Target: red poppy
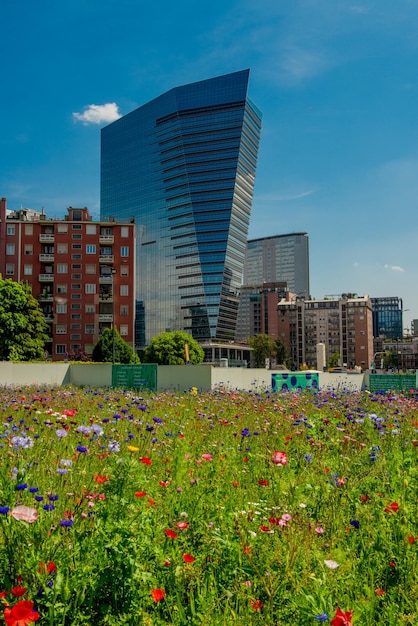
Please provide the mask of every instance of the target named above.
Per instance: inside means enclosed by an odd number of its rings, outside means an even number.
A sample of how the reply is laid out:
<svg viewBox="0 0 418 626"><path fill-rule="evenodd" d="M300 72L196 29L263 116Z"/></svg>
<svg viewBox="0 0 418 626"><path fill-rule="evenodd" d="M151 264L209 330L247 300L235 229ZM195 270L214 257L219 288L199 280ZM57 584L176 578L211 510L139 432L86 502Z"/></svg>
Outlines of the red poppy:
<svg viewBox="0 0 418 626"><path fill-rule="evenodd" d="M270 527L265 525L261 525L260 528L261 531L264 532L272 532Z"/></svg>
<svg viewBox="0 0 418 626"><path fill-rule="evenodd" d="M407 539L410 545L413 545L415 541L415 537L413 536L408 536Z"/></svg>
<svg viewBox="0 0 418 626"><path fill-rule="evenodd" d="M258 484L262 486L267 486L269 485L269 481L265 479L260 479L259 481L258 479Z"/></svg>
<svg viewBox="0 0 418 626"><path fill-rule="evenodd" d="M8 591L3 591L1 592L0 593L0 598L4 598L7 597L8 593Z"/></svg>
<svg viewBox="0 0 418 626"><path fill-rule="evenodd" d="M279 525L280 519L282 518L276 517L269 517L268 520L272 525Z"/></svg>
<svg viewBox="0 0 418 626"><path fill-rule="evenodd" d="M337 608L335 617L331 620L330 625L333 626L353 626L351 620L353 612L354 611L350 611L344 612Z"/></svg>
<svg viewBox="0 0 418 626"><path fill-rule="evenodd" d="M396 502L392 502L389 506L384 509L384 512L394 512L396 513L399 509L399 504Z"/></svg>
<svg viewBox="0 0 418 626"><path fill-rule="evenodd" d="M385 595L385 591L383 589L379 588L377 589L375 589L376 596L377 595L381 596Z"/></svg>
<svg viewBox="0 0 418 626"><path fill-rule="evenodd" d="M359 497L361 502L365 502L369 500L371 498L367 495L363 495Z"/></svg>
<svg viewBox="0 0 418 626"><path fill-rule="evenodd" d="M138 491L134 493L135 497L142 497L146 496L146 492L142 491Z"/></svg>
<svg viewBox="0 0 418 626"><path fill-rule="evenodd" d="M26 593L27 589L27 588L20 586L16 586L11 589L11 593L16 597L20 597L24 595Z"/></svg>
<svg viewBox="0 0 418 626"><path fill-rule="evenodd" d="M253 600L250 602L250 606L256 611L258 611L262 609L263 607L263 605L260 599L259 599L255 601Z"/></svg>
<svg viewBox="0 0 418 626"><path fill-rule="evenodd" d="M5 622L7 626L27 626L31 623L39 619L40 616L38 612L33 609L34 603L28 600L20 601L12 607L5 608L4 613Z"/></svg>
<svg viewBox="0 0 418 626"><path fill-rule="evenodd" d="M44 564L41 562L40 562L38 570L39 572L43 572L51 573L57 571L57 568L54 562L52 561L48 562L50 563Z"/></svg>
<svg viewBox="0 0 418 626"><path fill-rule="evenodd" d="M94 474L94 479L98 484L102 484L108 481L109 479L109 477L105 475Z"/></svg>
<svg viewBox="0 0 418 626"><path fill-rule="evenodd" d="M151 592L152 597L155 603L161 601L165 597L166 593L164 589L153 589Z"/></svg>
<svg viewBox="0 0 418 626"><path fill-rule="evenodd" d="M187 563L192 563L196 560L195 559L192 555L188 554L184 554L186 555L183 555L183 560Z"/></svg>
<svg viewBox="0 0 418 626"><path fill-rule="evenodd" d="M172 539L176 539L178 536L176 532L172 530L168 529L166 530L165 531L165 535L170 538Z"/></svg>
<svg viewBox="0 0 418 626"><path fill-rule="evenodd" d="M140 460L143 464L151 465L152 463L151 459L147 457L141 457Z"/></svg>

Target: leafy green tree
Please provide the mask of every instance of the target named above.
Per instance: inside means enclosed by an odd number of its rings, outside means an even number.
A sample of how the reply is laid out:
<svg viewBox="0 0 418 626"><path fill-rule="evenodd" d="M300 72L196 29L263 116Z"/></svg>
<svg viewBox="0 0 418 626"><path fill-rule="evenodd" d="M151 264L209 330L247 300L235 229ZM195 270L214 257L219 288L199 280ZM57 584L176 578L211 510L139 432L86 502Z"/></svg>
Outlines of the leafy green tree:
<svg viewBox="0 0 418 626"><path fill-rule="evenodd" d="M8 361L21 361L38 360L44 357L45 344L48 340L47 332L48 328L38 302L33 296L28 283L16 282L10 279L3 279L0 275L0 359Z"/></svg>
<svg viewBox="0 0 418 626"><path fill-rule="evenodd" d="M282 339L279 338L275 340L274 345L274 350L277 363L277 364L281 364L286 365L286 362L289 357L288 348Z"/></svg>
<svg viewBox="0 0 418 626"><path fill-rule="evenodd" d="M340 364L340 360L341 358L340 353L337 351L330 355L327 362L327 366L328 368L332 368L336 367Z"/></svg>
<svg viewBox="0 0 418 626"><path fill-rule="evenodd" d="M145 349L143 358L146 363L156 363L162 365L179 365L186 364L188 355L188 362L192 364L198 364L202 362L204 358L204 352L198 342L189 334L183 331L175 331L171 332L165 332L153 338L150 343Z"/></svg>
<svg viewBox="0 0 418 626"><path fill-rule="evenodd" d="M252 359L253 363L256 368L260 368L265 367L266 359L272 357L275 353L275 340L270 336L266 334L257 334L249 339L249 345L253 348L252 355Z"/></svg>
<svg viewBox="0 0 418 626"><path fill-rule="evenodd" d="M113 332L115 333L114 338L114 359L115 363L132 364L140 364L140 359L131 346L126 343L121 337L117 329L105 328L99 338L93 349L92 356L92 360L98 362L113 362Z"/></svg>

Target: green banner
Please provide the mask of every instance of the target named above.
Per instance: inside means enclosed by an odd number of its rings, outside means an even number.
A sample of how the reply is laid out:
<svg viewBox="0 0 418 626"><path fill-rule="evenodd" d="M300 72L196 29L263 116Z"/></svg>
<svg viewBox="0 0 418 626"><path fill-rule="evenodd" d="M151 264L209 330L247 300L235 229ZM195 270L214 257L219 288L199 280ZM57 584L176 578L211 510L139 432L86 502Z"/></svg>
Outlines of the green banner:
<svg viewBox="0 0 418 626"><path fill-rule="evenodd" d="M310 389L319 390L319 378L317 372L284 372L282 373L272 373L272 390L275 391L302 390Z"/></svg>
<svg viewBox="0 0 418 626"><path fill-rule="evenodd" d="M391 374L384 375L374 374L369 376L369 389L371 392L382 391L395 391L408 392L411 390L416 391L416 375L389 375Z"/></svg>
<svg viewBox="0 0 418 626"><path fill-rule="evenodd" d="M139 389L143 388L156 390L157 386L157 364L129 365L117 364L112 366L112 387L128 389L130 388Z"/></svg>

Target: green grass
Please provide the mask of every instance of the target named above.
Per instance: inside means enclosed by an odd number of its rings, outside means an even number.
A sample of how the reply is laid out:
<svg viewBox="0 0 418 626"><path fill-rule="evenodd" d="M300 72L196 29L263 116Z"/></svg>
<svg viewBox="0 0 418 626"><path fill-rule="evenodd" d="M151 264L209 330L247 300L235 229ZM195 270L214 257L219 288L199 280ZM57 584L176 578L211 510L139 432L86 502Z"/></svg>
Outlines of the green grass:
<svg viewBox="0 0 418 626"><path fill-rule="evenodd" d="M418 624L418 528L417 452L418 406L414 396L344 392L287 394L227 392L136 395L135 391L25 388L20 390L0 389L1 426L0 519L0 578L2 601L12 607L22 600L31 600L39 614L37 623L54 626L149 625L311 625L333 620L337 606L344 612L353 611L352 624L359 626ZM23 505L35 510L33 523L14 518L15 507ZM275 451L284 452L288 461L282 466L271 461ZM16 585L24 588L23 596L14 595ZM152 590L163 590L158 600L153 599Z"/></svg>

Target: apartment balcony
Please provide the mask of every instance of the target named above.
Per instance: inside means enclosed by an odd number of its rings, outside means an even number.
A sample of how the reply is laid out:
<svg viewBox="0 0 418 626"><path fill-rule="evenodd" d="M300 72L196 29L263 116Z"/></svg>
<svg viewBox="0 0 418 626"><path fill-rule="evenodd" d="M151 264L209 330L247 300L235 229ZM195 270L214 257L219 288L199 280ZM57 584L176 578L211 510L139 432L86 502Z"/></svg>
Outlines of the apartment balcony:
<svg viewBox="0 0 418 626"><path fill-rule="evenodd" d="M114 236L112 235L99 235L99 240L100 244L105 244L103 245L109 244L113 244L114 242Z"/></svg>
<svg viewBox="0 0 418 626"><path fill-rule="evenodd" d="M54 318L52 314L48 314L50 315L44 315L44 321L48 324L52 324L54 320Z"/></svg>
<svg viewBox="0 0 418 626"><path fill-rule="evenodd" d="M113 295L111 294L99 294L99 303L112 303L113 301Z"/></svg>
<svg viewBox="0 0 418 626"><path fill-rule="evenodd" d="M50 233L41 233L39 237L39 241L42 243L53 243L54 241L55 235Z"/></svg>
<svg viewBox="0 0 418 626"><path fill-rule="evenodd" d="M113 321L113 315L111 314L100 314L99 312L99 322L108 322L112 323Z"/></svg>
<svg viewBox="0 0 418 626"><path fill-rule="evenodd" d="M54 300L53 294L47 293L45 294L40 294L38 298L38 301L41 302L53 302L53 298Z"/></svg>
<svg viewBox="0 0 418 626"><path fill-rule="evenodd" d="M54 280L54 274L52 273L46 273L44 274L39 274L38 276L38 280L41 282L53 282Z"/></svg>
<svg viewBox="0 0 418 626"><path fill-rule="evenodd" d="M41 253L39 256L39 261L42 262L53 262L54 260L54 254L46 253Z"/></svg>
<svg viewBox="0 0 418 626"><path fill-rule="evenodd" d="M112 264L114 263L114 255L100 255L99 258L99 263Z"/></svg>
<svg viewBox="0 0 418 626"><path fill-rule="evenodd" d="M107 275L103 275L99 276L99 284L112 284L113 280L113 278L111 274Z"/></svg>

